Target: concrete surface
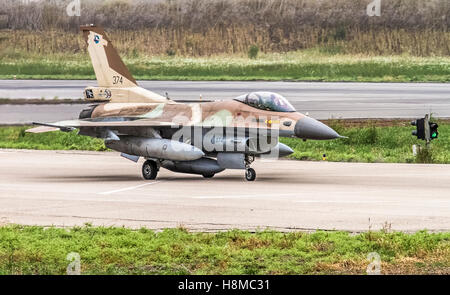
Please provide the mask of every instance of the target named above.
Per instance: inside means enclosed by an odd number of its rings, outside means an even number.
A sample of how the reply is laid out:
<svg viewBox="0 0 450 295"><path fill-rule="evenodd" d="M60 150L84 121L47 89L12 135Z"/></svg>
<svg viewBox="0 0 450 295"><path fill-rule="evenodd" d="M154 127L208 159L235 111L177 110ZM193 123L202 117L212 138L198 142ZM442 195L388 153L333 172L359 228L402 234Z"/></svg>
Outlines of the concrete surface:
<svg viewBox="0 0 450 295"><path fill-rule="evenodd" d="M96 225L138 227L157 229L182 225L192 230L213 231L237 228L250 230L270 228L286 231L295 230L335 229L359 232L380 229L384 226L408 232L424 229L435 231L450 231L450 165L365 164L359 163L305 162L284 160L269 162L256 162L251 166L257 170L257 179L254 183L245 181L241 170L228 170L210 179L204 179L200 176L173 173L162 169L156 181L145 181L141 179L141 165L122 158L116 153L37 151L0 150L0 222L40 225L73 226L90 222Z"/></svg>

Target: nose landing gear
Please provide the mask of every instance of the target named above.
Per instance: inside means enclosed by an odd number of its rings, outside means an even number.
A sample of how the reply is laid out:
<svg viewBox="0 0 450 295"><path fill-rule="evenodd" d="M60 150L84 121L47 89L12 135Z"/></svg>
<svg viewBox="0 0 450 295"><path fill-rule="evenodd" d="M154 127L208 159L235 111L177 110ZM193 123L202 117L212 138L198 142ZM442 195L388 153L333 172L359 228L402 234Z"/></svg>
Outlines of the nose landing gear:
<svg viewBox="0 0 450 295"><path fill-rule="evenodd" d="M253 156L248 156L248 154L245 158L245 165L246 169L245 174L245 179L248 181L254 181L256 178L256 171L252 168L250 168L250 164L255 160L255 157Z"/></svg>
<svg viewBox="0 0 450 295"><path fill-rule="evenodd" d="M256 173L254 169L252 168L248 168L245 173L245 177L247 181L254 181L256 178Z"/></svg>

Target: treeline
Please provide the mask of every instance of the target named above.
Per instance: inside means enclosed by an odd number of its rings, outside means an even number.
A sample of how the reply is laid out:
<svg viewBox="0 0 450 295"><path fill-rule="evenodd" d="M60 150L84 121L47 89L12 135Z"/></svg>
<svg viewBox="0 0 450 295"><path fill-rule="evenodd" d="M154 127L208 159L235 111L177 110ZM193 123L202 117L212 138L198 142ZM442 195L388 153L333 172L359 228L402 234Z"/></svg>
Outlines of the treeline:
<svg viewBox="0 0 450 295"><path fill-rule="evenodd" d="M7 27L11 29L20 29L43 30L49 27L73 31L79 23L96 23L112 29L132 30L154 28L182 28L206 33L211 28L221 27L250 25L268 29L281 29L287 34L296 31L299 27L308 26L326 29L326 28L343 26L368 30L376 28L405 29L411 30L422 29L448 30L450 23L450 0L381 0L381 17L369 17L366 12L366 7L373 0L146 0L81 0L81 17L67 17L66 7L73 0L2 0L0 13L9 15Z"/></svg>
<svg viewBox="0 0 450 295"><path fill-rule="evenodd" d="M381 16L369 17L366 12L366 7L372 0L155 0L81 0L81 15L69 17L66 12L67 5L73 0L2 0L0 11L0 25L5 29L14 30L2 38L2 42L9 41L14 48L40 53L55 50L79 51L84 47L77 35L79 25L93 23L104 26L113 35L119 48L129 54L175 54L201 56L205 55L246 53L249 47L255 44L264 52L279 52L319 47L332 53L409 54L422 56L435 55L450 55L450 0L381 0ZM54 40L47 34L39 34L53 30L62 40ZM63 40L62 46L46 46L47 43L57 43ZM38 38L32 36L35 31Z"/></svg>

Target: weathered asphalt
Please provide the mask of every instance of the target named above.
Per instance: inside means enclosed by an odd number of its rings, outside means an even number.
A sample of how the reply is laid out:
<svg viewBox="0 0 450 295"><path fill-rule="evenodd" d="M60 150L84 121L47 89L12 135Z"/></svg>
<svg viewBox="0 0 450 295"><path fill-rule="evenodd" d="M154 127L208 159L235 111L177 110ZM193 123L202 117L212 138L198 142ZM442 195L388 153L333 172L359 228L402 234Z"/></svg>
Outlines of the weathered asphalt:
<svg viewBox="0 0 450 295"><path fill-rule="evenodd" d="M305 82L225 82L158 81L142 81L138 83L143 87L164 95L166 91L172 99L183 100L198 100L201 94L204 100L217 99L230 99L247 92L260 90L277 92L287 97L297 110L318 119L343 118L412 118L421 117L430 112L436 117L450 117L450 83L339 83ZM83 89L89 85L96 85L96 81L76 80L61 81L57 80L0 80L0 98L16 99L21 98L41 98L52 99L56 97L76 99L81 97ZM79 113L84 106L77 104L72 105L65 104L61 105L0 105L0 124L6 124L29 123L33 121L48 122L77 118Z"/></svg>
<svg viewBox="0 0 450 295"><path fill-rule="evenodd" d="M33 225L73 226L90 222L95 225L160 228L183 226L193 230L206 231L217 231L237 228L252 230L269 228L286 231L315 229L360 231L375 230L385 227L410 232L425 229L436 231L450 231L450 165L386 164L307 162L283 160L271 162L255 162L252 166L257 172L256 182L246 182L242 170L227 170L211 179L205 179L200 176L179 174L162 169L156 181L143 181L140 174L141 166L123 158L114 153L0 150L0 223L15 223Z"/></svg>

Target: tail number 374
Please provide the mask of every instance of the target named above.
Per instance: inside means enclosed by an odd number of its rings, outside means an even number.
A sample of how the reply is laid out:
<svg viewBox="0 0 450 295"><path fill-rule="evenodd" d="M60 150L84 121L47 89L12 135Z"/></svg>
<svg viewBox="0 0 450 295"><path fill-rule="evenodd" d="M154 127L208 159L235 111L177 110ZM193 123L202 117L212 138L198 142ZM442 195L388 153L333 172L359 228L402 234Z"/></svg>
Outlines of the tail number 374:
<svg viewBox="0 0 450 295"><path fill-rule="evenodd" d="M119 84L123 84L123 77L121 76L113 76L113 84L115 85Z"/></svg>

